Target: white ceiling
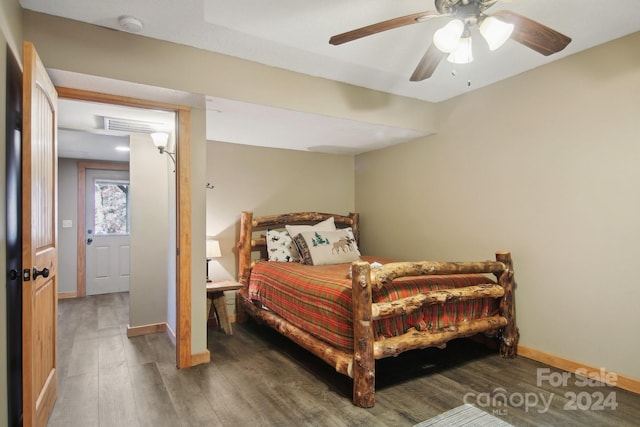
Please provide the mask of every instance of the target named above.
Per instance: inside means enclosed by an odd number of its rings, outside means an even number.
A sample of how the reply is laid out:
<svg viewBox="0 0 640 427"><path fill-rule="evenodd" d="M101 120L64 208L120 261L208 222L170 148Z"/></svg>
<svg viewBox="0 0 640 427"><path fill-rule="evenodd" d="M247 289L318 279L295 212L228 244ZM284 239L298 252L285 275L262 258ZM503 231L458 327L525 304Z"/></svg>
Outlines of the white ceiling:
<svg viewBox="0 0 640 427"><path fill-rule="evenodd" d="M395 29L337 46L328 44L330 36L381 21L435 8L432 0L233 0L183 0L179 1L131 0L19 0L23 8L121 30L117 17L131 15L141 19L143 26L140 35L201 48L293 71L432 102L438 102L490 84L572 54L640 30L640 0L504 0L487 10L487 14L504 9L508 9L548 26L572 38L572 42L563 51L547 57L510 40L497 51L489 52L480 37L474 37L474 63L455 66L443 60L430 79L420 82L410 82L409 77L428 46L434 31L444 24L444 18L435 18L422 23ZM359 136L366 140L371 135L389 135L388 142L382 137L350 151L359 152L413 138L412 129L365 129L371 124L343 123L354 126L349 136L355 142ZM248 106L246 110L231 101L207 98L207 109L249 114L261 106ZM332 120L325 117L297 116L286 125L309 119ZM347 151L350 139L333 144L338 152ZM266 114L282 115L288 111L267 109ZM311 142L308 146L291 146L298 149L309 149L322 143ZM285 136L285 146L296 137L295 132L292 137ZM319 122L318 129L325 129L326 123ZM233 135L224 138L252 138ZM213 111L211 121L218 114Z"/></svg>
<svg viewBox="0 0 640 427"><path fill-rule="evenodd" d="M64 99L58 99L58 157L70 158L119 161L129 161L129 152L121 149L129 146L129 132L105 130L105 118L111 118L140 121L153 125L157 131L172 133L175 127L175 114L171 112L125 107Z"/></svg>
<svg viewBox="0 0 640 427"><path fill-rule="evenodd" d="M48 69L51 80L58 86L108 93L178 105L206 108L206 136L208 140L267 147L339 154L355 154L407 141L427 135L425 131L386 126L263 106L214 97L190 94L184 92L58 70ZM173 127L173 115L168 116L163 112L60 99L59 104L59 153L60 157L125 161L129 158L125 153L115 151L115 147L121 145L125 134L104 131L103 127L104 117L164 123L164 127Z"/></svg>

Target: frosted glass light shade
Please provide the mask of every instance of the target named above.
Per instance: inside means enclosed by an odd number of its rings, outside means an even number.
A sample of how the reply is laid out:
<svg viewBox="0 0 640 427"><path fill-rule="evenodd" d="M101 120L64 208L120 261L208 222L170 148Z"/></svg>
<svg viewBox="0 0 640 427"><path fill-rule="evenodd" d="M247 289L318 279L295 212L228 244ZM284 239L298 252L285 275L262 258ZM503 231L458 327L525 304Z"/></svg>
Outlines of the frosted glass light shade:
<svg viewBox="0 0 640 427"><path fill-rule="evenodd" d="M473 61L472 48L472 40L470 37L466 37L460 39L458 44L456 48L451 52L447 58L448 62L459 64L465 64L469 63Z"/></svg>
<svg viewBox="0 0 640 427"><path fill-rule="evenodd" d="M491 51L495 50L504 44L511 35L514 28L513 24L506 23L492 17L485 18L480 26L479 30L481 34L487 42Z"/></svg>
<svg viewBox="0 0 640 427"><path fill-rule="evenodd" d="M458 19L454 19L435 32L433 38L434 45L441 51L447 53L452 52L456 47L461 37L465 27L463 22Z"/></svg>
<svg viewBox="0 0 640 427"><path fill-rule="evenodd" d="M206 257L209 258L216 258L221 257L221 251L220 247L219 242L218 240L207 240L206 243Z"/></svg>
<svg viewBox="0 0 640 427"><path fill-rule="evenodd" d="M164 132L156 132L150 134L154 144L157 148L165 148L168 142L169 134Z"/></svg>

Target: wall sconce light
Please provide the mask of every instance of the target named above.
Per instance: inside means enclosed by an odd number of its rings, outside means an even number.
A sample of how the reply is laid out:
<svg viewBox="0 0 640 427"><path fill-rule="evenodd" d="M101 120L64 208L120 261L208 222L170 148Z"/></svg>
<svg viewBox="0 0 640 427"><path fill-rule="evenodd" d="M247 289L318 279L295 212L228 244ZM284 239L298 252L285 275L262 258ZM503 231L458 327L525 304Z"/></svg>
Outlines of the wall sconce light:
<svg viewBox="0 0 640 427"><path fill-rule="evenodd" d="M219 258L222 256L220 246L218 240L206 239L206 266L207 282L211 282L209 275L209 261L214 258Z"/></svg>
<svg viewBox="0 0 640 427"><path fill-rule="evenodd" d="M174 164L174 169L176 166L175 153L170 152L166 150L167 145L169 137L169 134L164 132L156 132L150 134L154 144L158 149L160 154L166 153L170 157Z"/></svg>

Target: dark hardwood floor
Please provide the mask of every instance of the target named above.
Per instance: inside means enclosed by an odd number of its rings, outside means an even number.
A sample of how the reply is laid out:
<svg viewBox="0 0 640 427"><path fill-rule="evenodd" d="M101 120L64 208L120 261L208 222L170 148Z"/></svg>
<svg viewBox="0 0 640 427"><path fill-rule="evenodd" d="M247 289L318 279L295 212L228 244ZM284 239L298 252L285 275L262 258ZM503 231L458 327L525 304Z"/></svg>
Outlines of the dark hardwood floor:
<svg viewBox="0 0 640 427"><path fill-rule="evenodd" d="M299 347L267 328L250 321L242 325L234 324L234 335L228 336L210 326L208 334L212 363L182 370L175 369L175 349L164 333L127 339L128 293L120 293L59 301L59 392L49 426L396 426L410 426L466 403L470 403L515 426L637 426L640 422L640 396L617 388L585 385L572 373L564 384L554 387L547 379L559 370L539 371L547 366L521 357L511 360L501 359L495 352L475 342L464 340L452 343L445 350L431 349L406 353L396 358L378 361L376 406L369 410L351 405L351 381Z"/></svg>

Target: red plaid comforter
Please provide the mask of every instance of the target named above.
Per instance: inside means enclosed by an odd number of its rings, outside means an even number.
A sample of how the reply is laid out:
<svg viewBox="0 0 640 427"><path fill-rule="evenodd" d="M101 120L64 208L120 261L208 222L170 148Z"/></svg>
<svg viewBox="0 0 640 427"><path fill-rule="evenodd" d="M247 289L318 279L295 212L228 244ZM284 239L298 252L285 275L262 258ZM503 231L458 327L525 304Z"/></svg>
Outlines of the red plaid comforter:
<svg viewBox="0 0 640 427"><path fill-rule="evenodd" d="M350 264L312 266L291 262L269 262L263 261L253 266L249 288L249 297L294 325L344 351L351 353L353 348L351 282L349 275ZM409 315L374 321L375 339L399 335L414 327L419 330L436 330L458 323L495 314L497 310L496 300L490 298L430 306ZM373 302L391 301L431 290L455 288L493 282L488 276L477 275L454 275L419 277L408 277L397 279L379 291L373 290ZM371 263L374 258L362 257Z"/></svg>

